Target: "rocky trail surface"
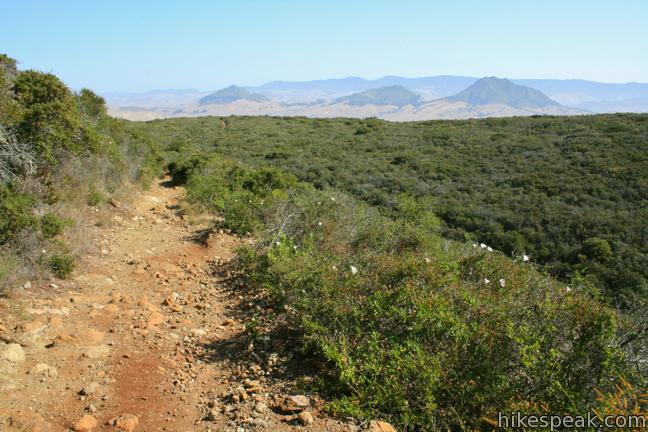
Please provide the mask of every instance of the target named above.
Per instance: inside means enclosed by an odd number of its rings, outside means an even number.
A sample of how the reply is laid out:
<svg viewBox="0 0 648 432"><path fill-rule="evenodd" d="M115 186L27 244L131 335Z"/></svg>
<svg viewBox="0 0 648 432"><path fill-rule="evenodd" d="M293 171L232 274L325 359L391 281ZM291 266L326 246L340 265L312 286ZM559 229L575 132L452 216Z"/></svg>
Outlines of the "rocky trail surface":
<svg viewBox="0 0 648 432"><path fill-rule="evenodd" d="M129 204L119 202L100 210L91 208L84 219L93 251L81 260L71 279L44 281L16 290L7 298L0 298L0 431L237 431L355 431L357 426L328 417L321 411L322 401L315 396L301 393L298 386L286 375L279 352L258 352L246 336L246 314L241 312L248 299L226 286L226 264L233 258L235 247L245 240L217 231L196 241L201 227L187 222L177 209L184 190L156 185ZM375 430L391 430L374 423Z"/></svg>

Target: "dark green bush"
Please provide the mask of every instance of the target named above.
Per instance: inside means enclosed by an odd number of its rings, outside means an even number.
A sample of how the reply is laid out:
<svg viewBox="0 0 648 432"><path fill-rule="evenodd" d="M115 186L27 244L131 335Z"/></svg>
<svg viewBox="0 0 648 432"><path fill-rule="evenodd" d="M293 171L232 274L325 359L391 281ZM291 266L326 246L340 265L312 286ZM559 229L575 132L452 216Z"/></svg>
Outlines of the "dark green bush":
<svg viewBox="0 0 648 432"><path fill-rule="evenodd" d="M80 110L84 115L96 121L101 117L106 115L105 100L88 89L84 88L80 92L77 97Z"/></svg>
<svg viewBox="0 0 648 432"><path fill-rule="evenodd" d="M59 150L65 150L75 152L79 151L81 143L77 133L81 128L81 124L73 94L57 77L51 74L30 70L19 72L13 82L13 91L18 102L25 108L18 129L20 141L32 143L38 156L49 163L55 162Z"/></svg>
<svg viewBox="0 0 648 432"><path fill-rule="evenodd" d="M34 196L19 191L10 185L6 186L0 185L0 245L4 244L14 239L23 230L37 226L37 218L33 215L32 210L36 200Z"/></svg>
<svg viewBox="0 0 648 432"><path fill-rule="evenodd" d="M98 206L107 202L107 197L100 191L95 188L93 184L89 188L87 196L87 204L91 206Z"/></svg>
<svg viewBox="0 0 648 432"><path fill-rule="evenodd" d="M43 235L46 239L50 239L55 237L63 232L65 228L70 222L61 218L55 214L50 211L40 218L40 225L41 231Z"/></svg>
<svg viewBox="0 0 648 432"><path fill-rule="evenodd" d="M250 169L244 168L235 163L216 156L208 159L202 156L195 156L169 165L172 174L173 182L186 182L188 201L204 209L221 212L224 217L223 226L239 234L253 233L262 227L263 212L265 207L288 189L297 185L297 179L273 168Z"/></svg>
<svg viewBox="0 0 648 432"><path fill-rule="evenodd" d="M14 98L12 82L17 73L16 61L13 59L5 55L0 53L0 124L4 127L12 127L18 120L20 116L20 105Z"/></svg>
<svg viewBox="0 0 648 432"><path fill-rule="evenodd" d="M50 257L47 261L48 268L55 276L59 278L64 279L68 278L74 270L75 266L74 259L73 257L67 254L55 254Z"/></svg>
<svg viewBox="0 0 648 432"><path fill-rule="evenodd" d="M197 154L184 159L170 162L167 167L169 174L171 177L172 184L177 185L182 185L186 184L191 174L196 170L200 170L208 161L208 156Z"/></svg>

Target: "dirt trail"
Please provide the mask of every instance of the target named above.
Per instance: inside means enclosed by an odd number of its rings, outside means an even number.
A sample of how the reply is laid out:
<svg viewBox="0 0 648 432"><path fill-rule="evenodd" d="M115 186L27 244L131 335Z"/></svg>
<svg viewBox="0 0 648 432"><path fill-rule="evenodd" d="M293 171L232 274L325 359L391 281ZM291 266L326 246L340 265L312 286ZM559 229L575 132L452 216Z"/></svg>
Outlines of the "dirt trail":
<svg viewBox="0 0 648 432"><path fill-rule="evenodd" d="M53 280L15 291L10 298L0 299L0 389L0 431L117 431L228 431L267 430L351 431L356 427L327 417L319 411L322 402L308 394L306 413L298 416L299 406L290 414L284 398L297 395L292 382L281 378L280 368L273 369L271 361L254 352L252 347L230 341L245 341L245 317L237 306L246 299L226 288L218 271L232 258L234 249L242 240L224 233L213 233L204 245L193 239L200 227L190 225L177 213L183 190L156 185L150 191L142 192L132 204L118 204L100 211L88 209L86 221L96 252L82 259L71 279L64 281ZM291 403L304 403L299 397Z"/></svg>

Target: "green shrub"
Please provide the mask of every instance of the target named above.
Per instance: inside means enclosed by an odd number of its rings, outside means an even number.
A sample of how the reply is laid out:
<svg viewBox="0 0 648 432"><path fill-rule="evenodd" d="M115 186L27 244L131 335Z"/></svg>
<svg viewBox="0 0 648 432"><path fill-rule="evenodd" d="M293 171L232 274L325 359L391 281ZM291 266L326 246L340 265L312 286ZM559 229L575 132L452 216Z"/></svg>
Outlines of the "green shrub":
<svg viewBox="0 0 648 432"><path fill-rule="evenodd" d="M173 183L181 184L186 182L187 200L203 209L220 212L224 218L223 226L239 234L253 233L262 227L264 207L288 190L298 185L297 179L274 168L248 169L228 160L215 156L208 159L200 155L195 155L169 165Z"/></svg>
<svg viewBox="0 0 648 432"><path fill-rule="evenodd" d="M40 224L41 232L46 239L50 239L55 237L63 232L65 228L70 222L61 218L55 214L50 211L40 218Z"/></svg>
<svg viewBox="0 0 648 432"><path fill-rule="evenodd" d="M83 88L76 97L81 111L84 115L95 121L106 114L105 99L97 95L89 89Z"/></svg>
<svg viewBox="0 0 648 432"><path fill-rule="evenodd" d="M80 151L82 142L78 133L82 125L74 98L70 90L55 75L29 70L19 72L13 82L13 90L17 100L24 108L23 114L18 129L18 135L21 141L31 143L34 147L36 154L50 164L56 162L58 150L66 150L76 154Z"/></svg>
<svg viewBox="0 0 648 432"><path fill-rule="evenodd" d="M183 159L170 162L167 167L169 174L171 177L172 184L177 185L182 185L186 184L191 174L195 171L202 169L208 161L207 156L200 154L195 154Z"/></svg>
<svg viewBox="0 0 648 432"><path fill-rule="evenodd" d="M4 244L14 239L23 230L35 227L37 223L37 219L32 212L33 207L36 201L34 196L18 191L12 185L6 186L0 185L0 245Z"/></svg>
<svg viewBox="0 0 648 432"><path fill-rule="evenodd" d="M595 260L600 262L604 262L609 260L612 258L613 254L610 244L606 240L594 237L589 239L584 242L581 249L583 258L583 260Z"/></svg>
<svg viewBox="0 0 648 432"><path fill-rule="evenodd" d="M89 189L87 196L87 204L91 206L98 206L102 204L107 202L107 198L102 192L98 190L92 185Z"/></svg>
<svg viewBox="0 0 648 432"><path fill-rule="evenodd" d="M252 233L262 227L260 212L260 200L252 194L244 191L228 192L222 196L222 203L219 208L224 218L223 226L238 234Z"/></svg>
<svg viewBox="0 0 648 432"><path fill-rule="evenodd" d="M0 53L0 125L8 128L14 125L18 120L20 116L20 105L14 98L12 82L17 73L16 61L12 58Z"/></svg>
<svg viewBox="0 0 648 432"><path fill-rule="evenodd" d="M4 252L0 252L0 295L3 295L9 287L9 283L12 281L12 277L15 273L18 264L16 257Z"/></svg>
<svg viewBox="0 0 648 432"><path fill-rule="evenodd" d="M73 257L69 255L64 253L55 254L50 257L47 262L48 267L51 272L58 278L65 279L69 277L74 270L75 266L74 259Z"/></svg>

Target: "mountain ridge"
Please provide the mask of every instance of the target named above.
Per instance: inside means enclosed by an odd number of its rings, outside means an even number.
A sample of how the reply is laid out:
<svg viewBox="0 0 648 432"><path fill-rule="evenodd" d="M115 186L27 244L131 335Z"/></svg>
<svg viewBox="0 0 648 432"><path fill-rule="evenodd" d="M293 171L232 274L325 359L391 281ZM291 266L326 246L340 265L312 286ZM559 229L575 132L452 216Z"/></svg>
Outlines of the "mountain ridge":
<svg viewBox="0 0 648 432"><path fill-rule="evenodd" d="M465 102L473 106L479 105L498 104L506 105L518 108L543 108L549 106L559 106L559 104L538 90L533 89L529 87L516 84L510 80L494 77L486 77L477 81L469 87L455 95L448 97L447 100L454 102Z"/></svg>
<svg viewBox="0 0 648 432"><path fill-rule="evenodd" d="M269 100L266 96L256 93L251 92L246 88L234 85L221 89L215 92L202 97L198 101L200 105L217 104L226 104L241 100L245 100L257 102L268 102Z"/></svg>
<svg viewBox="0 0 648 432"><path fill-rule="evenodd" d="M392 105L400 107L408 105L418 106L422 100L420 95L400 85L395 85L391 86L387 86L371 89L345 96L335 99L333 103L346 103L357 106L374 105Z"/></svg>
<svg viewBox="0 0 648 432"><path fill-rule="evenodd" d="M299 105L332 102L341 97L364 91L387 86L399 85L420 94L424 100L429 101L452 96L474 84L480 78L460 75L441 75L422 77L405 77L394 75L388 75L377 79L367 79L355 76L340 78L306 81L287 81L275 80L256 86L240 86L250 92L256 93L279 103ZM578 109L585 109L597 112L648 112L648 105L633 103L630 99L648 98L648 83L633 82L623 83L608 83L579 79L519 79L511 78L511 82L538 90L562 105ZM193 104L201 98L213 93L214 91L160 90L138 93L116 92L102 94L113 108L130 106L139 107L158 108Z"/></svg>

